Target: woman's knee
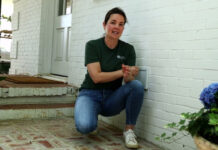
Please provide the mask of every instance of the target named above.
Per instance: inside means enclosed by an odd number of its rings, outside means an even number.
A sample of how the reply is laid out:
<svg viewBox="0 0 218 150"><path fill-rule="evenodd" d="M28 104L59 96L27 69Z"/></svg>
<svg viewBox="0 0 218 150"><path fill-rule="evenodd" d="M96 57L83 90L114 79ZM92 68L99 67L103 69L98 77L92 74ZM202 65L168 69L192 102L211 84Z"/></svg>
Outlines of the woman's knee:
<svg viewBox="0 0 218 150"><path fill-rule="evenodd" d="M97 124L97 119L95 114L96 114L93 109L94 108L93 105L94 105L92 100L89 96L85 95L81 95L77 98L74 110L74 116L76 128L80 133L85 134L86 134L92 131L96 128Z"/></svg>
<svg viewBox="0 0 218 150"><path fill-rule="evenodd" d="M85 109L80 107L79 108L79 104L78 103L75 107L74 116L76 128L79 132L83 134L87 134L87 133L91 132L96 129L97 125L97 119L94 115L90 115L90 113L85 111L85 112L80 110L82 110ZM89 110L89 108L85 108L86 109L84 110Z"/></svg>
<svg viewBox="0 0 218 150"><path fill-rule="evenodd" d="M77 131L78 131L83 134L87 134L93 131L97 128L97 123L95 122L93 122L93 120L83 118L79 118L81 119L75 117L75 123Z"/></svg>
<svg viewBox="0 0 218 150"><path fill-rule="evenodd" d="M144 92L144 86L143 85L140 81L136 80L133 80L129 82L129 86L130 85L132 89L139 91Z"/></svg>

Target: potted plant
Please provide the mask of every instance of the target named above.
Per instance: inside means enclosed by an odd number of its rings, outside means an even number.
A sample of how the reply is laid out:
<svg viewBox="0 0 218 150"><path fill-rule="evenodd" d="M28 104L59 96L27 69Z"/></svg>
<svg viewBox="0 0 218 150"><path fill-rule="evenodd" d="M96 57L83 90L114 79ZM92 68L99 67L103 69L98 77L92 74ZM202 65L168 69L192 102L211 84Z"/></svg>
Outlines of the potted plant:
<svg viewBox="0 0 218 150"><path fill-rule="evenodd" d="M1 19L5 19L10 22L11 22L11 16L7 16L3 15L2 14Z"/></svg>
<svg viewBox="0 0 218 150"><path fill-rule="evenodd" d="M170 143L183 137L190 134L194 139L195 143L197 146L199 150L218 150L218 83L213 83L208 86L208 87L204 88L200 95L200 100L203 104L205 106L198 111L198 112L193 113L187 112L189 113L183 113L181 114L182 118L177 123L173 122L166 125L165 127L167 128L171 128L175 129L176 132L174 132L170 135L165 134L167 133L163 133L155 139L164 142ZM183 133L182 136L178 137L178 131Z"/></svg>

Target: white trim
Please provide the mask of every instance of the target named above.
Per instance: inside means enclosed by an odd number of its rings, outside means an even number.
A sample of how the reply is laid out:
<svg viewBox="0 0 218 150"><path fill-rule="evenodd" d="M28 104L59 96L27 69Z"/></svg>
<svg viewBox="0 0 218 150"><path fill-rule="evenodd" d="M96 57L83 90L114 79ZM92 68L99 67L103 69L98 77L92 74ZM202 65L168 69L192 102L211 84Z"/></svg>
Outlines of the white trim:
<svg viewBox="0 0 218 150"><path fill-rule="evenodd" d="M19 28L19 20L20 16L19 18L20 14L21 13L17 12L13 14L12 17L12 31L17 31Z"/></svg>
<svg viewBox="0 0 218 150"><path fill-rule="evenodd" d="M12 42L12 48L10 54L10 59L17 59L17 54L18 56L17 52L18 54L18 48L19 44L18 41L13 39Z"/></svg>
<svg viewBox="0 0 218 150"><path fill-rule="evenodd" d="M38 63L41 63L39 69L40 67L39 72L41 74L50 74L51 72L51 61L52 57L53 39L53 31L54 25L55 7L55 0L45 0L47 1L42 1L42 6L43 6L42 10L41 19L41 24L40 37L40 56L38 57L42 57L40 62Z"/></svg>
<svg viewBox="0 0 218 150"><path fill-rule="evenodd" d="M143 85L145 90L148 90L148 77L150 73L150 68L145 66L139 66L139 72L137 76L136 75L136 80L137 80L141 81Z"/></svg>

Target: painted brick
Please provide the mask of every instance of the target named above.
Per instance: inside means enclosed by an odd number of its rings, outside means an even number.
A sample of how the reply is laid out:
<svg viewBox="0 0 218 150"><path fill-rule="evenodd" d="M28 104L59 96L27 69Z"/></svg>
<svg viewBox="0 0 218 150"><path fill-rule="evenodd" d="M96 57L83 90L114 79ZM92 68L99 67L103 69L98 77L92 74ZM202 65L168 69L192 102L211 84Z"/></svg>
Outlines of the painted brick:
<svg viewBox="0 0 218 150"><path fill-rule="evenodd" d="M161 125L179 118L179 113L185 111L193 111L198 109L202 106L198 99L200 93L203 88L212 82L218 82L217 50L218 44L217 40L218 34L217 20L218 8L218 1L202 1L190 0L186 1L160 0L151 1L145 0L139 0L135 1L127 0L93 1L83 0L75 0L73 4L71 42L71 50L69 53L69 83L79 87L83 81L86 70L84 66L84 52L85 42L100 37L104 32L102 24L106 11L115 6L119 6L125 10L129 21L121 38L122 39L134 45L137 56L137 65L142 65L150 67L151 71L149 75L149 89L145 93L145 98L144 102L136 130L138 135L154 143L171 150L177 149L180 150L185 149L181 146L185 143L187 150L194 149L193 142L190 137L185 138L184 141L180 141L171 145L159 143L154 140L155 135L166 130L161 128L157 119L161 117L164 118ZM12 61L12 65L11 72L37 74L38 72L38 60L39 55L38 51L39 45L39 31L41 0L31 1L20 1L15 4L15 11L20 11L21 15L21 25L19 31L13 32L13 36L19 41L19 52L18 59ZM104 117L104 120L122 128L124 122L118 119L121 116L108 119ZM56 89L51 89L50 93L62 93ZM40 92L34 91L34 95L40 95ZM23 24L24 18L28 18ZM140 121L143 117L146 121ZM193 144L191 144L185 141L189 141ZM36 7L33 7L33 2Z"/></svg>
<svg viewBox="0 0 218 150"><path fill-rule="evenodd" d="M29 1L18 1L14 4L15 6L14 13L15 15L18 11L20 13L19 20L19 27L17 31L13 32L13 35L19 43L18 48L18 54L17 59L13 60L11 63L10 73L16 73L15 70L16 69L18 73L22 73L37 74L38 63L39 41L40 29L39 31L41 12L41 0L31 0Z"/></svg>

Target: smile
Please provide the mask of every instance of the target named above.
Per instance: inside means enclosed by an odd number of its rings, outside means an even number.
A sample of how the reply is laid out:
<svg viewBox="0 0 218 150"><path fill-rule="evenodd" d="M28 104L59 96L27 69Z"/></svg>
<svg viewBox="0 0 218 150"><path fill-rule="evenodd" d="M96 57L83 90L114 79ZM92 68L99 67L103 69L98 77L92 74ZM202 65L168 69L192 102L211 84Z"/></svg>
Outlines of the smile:
<svg viewBox="0 0 218 150"><path fill-rule="evenodd" d="M118 34L120 33L116 31L112 31L112 33L117 34Z"/></svg>

